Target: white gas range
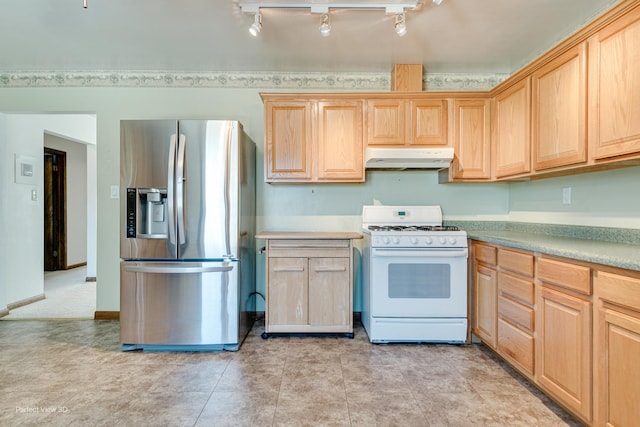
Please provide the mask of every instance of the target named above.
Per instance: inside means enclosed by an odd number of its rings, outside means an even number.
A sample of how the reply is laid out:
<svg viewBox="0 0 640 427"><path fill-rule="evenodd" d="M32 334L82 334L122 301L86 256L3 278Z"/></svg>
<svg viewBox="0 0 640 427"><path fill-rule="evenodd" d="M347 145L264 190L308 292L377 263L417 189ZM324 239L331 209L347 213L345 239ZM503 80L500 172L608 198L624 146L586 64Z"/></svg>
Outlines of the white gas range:
<svg viewBox="0 0 640 427"><path fill-rule="evenodd" d="M364 206L362 220L364 237L363 258L363 299L362 322L371 342L378 343L401 342L430 342L463 343L467 341L467 268L468 248L466 232L450 226L442 226L442 214L440 206Z"/></svg>

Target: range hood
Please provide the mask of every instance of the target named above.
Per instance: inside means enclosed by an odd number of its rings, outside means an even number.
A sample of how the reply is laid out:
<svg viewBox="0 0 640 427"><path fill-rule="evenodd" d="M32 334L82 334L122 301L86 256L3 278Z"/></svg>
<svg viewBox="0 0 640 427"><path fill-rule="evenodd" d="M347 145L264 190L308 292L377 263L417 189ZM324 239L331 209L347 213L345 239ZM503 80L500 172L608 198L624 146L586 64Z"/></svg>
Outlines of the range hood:
<svg viewBox="0 0 640 427"><path fill-rule="evenodd" d="M441 169L449 167L453 159L454 151L453 147L431 148L372 148L368 147L366 150L366 169Z"/></svg>

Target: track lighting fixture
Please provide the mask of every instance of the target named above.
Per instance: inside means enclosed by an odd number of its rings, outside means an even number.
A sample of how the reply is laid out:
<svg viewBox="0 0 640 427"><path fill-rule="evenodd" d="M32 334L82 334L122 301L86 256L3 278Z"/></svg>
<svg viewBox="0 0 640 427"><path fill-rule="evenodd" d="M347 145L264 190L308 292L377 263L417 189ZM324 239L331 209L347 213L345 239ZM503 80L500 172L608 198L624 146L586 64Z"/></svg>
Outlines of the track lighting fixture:
<svg viewBox="0 0 640 427"><path fill-rule="evenodd" d="M402 13L400 13L396 14L394 27L396 32L399 37L401 37L407 34L407 29L405 19L405 15L403 11Z"/></svg>
<svg viewBox="0 0 640 427"><path fill-rule="evenodd" d="M252 0L235 0L244 14L255 13L254 21L249 30L254 37L260 32L262 23L260 11L264 9L305 9L310 10L311 14L321 14L321 21L319 29L323 37L329 36L332 28L330 21L330 9L352 11L358 11L383 10L387 16L395 16L394 23L394 28L399 37L407 34L405 11L418 10L418 4L428 0L385 0L351 0ZM444 0L432 0L437 6Z"/></svg>
<svg viewBox="0 0 640 427"><path fill-rule="evenodd" d="M85 8L85 10L88 6L88 0L83 0L83 8Z"/></svg>
<svg viewBox="0 0 640 427"><path fill-rule="evenodd" d="M329 21L329 15L325 13L322 17L321 19L321 23L319 27L320 32L323 37L328 37L330 34L331 29L331 25Z"/></svg>
<svg viewBox="0 0 640 427"><path fill-rule="evenodd" d="M259 11L255 13L254 20L253 24L250 26L249 31L251 35L255 37L260 33L262 24L262 20L260 12Z"/></svg>

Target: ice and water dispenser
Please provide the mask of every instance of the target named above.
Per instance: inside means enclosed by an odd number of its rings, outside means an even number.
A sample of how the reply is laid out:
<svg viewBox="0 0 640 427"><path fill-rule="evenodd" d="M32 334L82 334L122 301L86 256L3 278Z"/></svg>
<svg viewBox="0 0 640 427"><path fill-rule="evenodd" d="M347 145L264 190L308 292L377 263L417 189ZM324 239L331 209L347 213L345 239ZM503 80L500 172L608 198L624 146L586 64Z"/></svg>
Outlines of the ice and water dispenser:
<svg viewBox="0 0 640 427"><path fill-rule="evenodd" d="M157 239L167 238L168 234L167 201L167 189L145 188L127 188L127 237L132 238L159 238Z"/></svg>

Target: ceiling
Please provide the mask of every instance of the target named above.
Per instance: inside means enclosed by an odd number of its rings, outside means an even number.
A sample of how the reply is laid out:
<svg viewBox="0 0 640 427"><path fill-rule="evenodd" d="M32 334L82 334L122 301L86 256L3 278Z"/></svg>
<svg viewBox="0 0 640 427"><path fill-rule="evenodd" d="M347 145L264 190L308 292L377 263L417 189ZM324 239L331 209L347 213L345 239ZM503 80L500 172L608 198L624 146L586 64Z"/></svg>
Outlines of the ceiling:
<svg viewBox="0 0 640 427"><path fill-rule="evenodd" d="M386 15L384 10L330 10L332 29L330 37L322 37L319 31L320 15L310 13L309 9L262 9L263 27L257 39L247 32L255 17L241 12L236 0L88 0L88 9L83 9L81 0L0 0L0 72L57 71L94 71L283 72L387 72L397 63L423 63L426 73L512 73L613 5L616 0L443 0L439 6L428 0L419 0L417 10L406 11L408 35L399 38L393 30L393 15Z"/></svg>

